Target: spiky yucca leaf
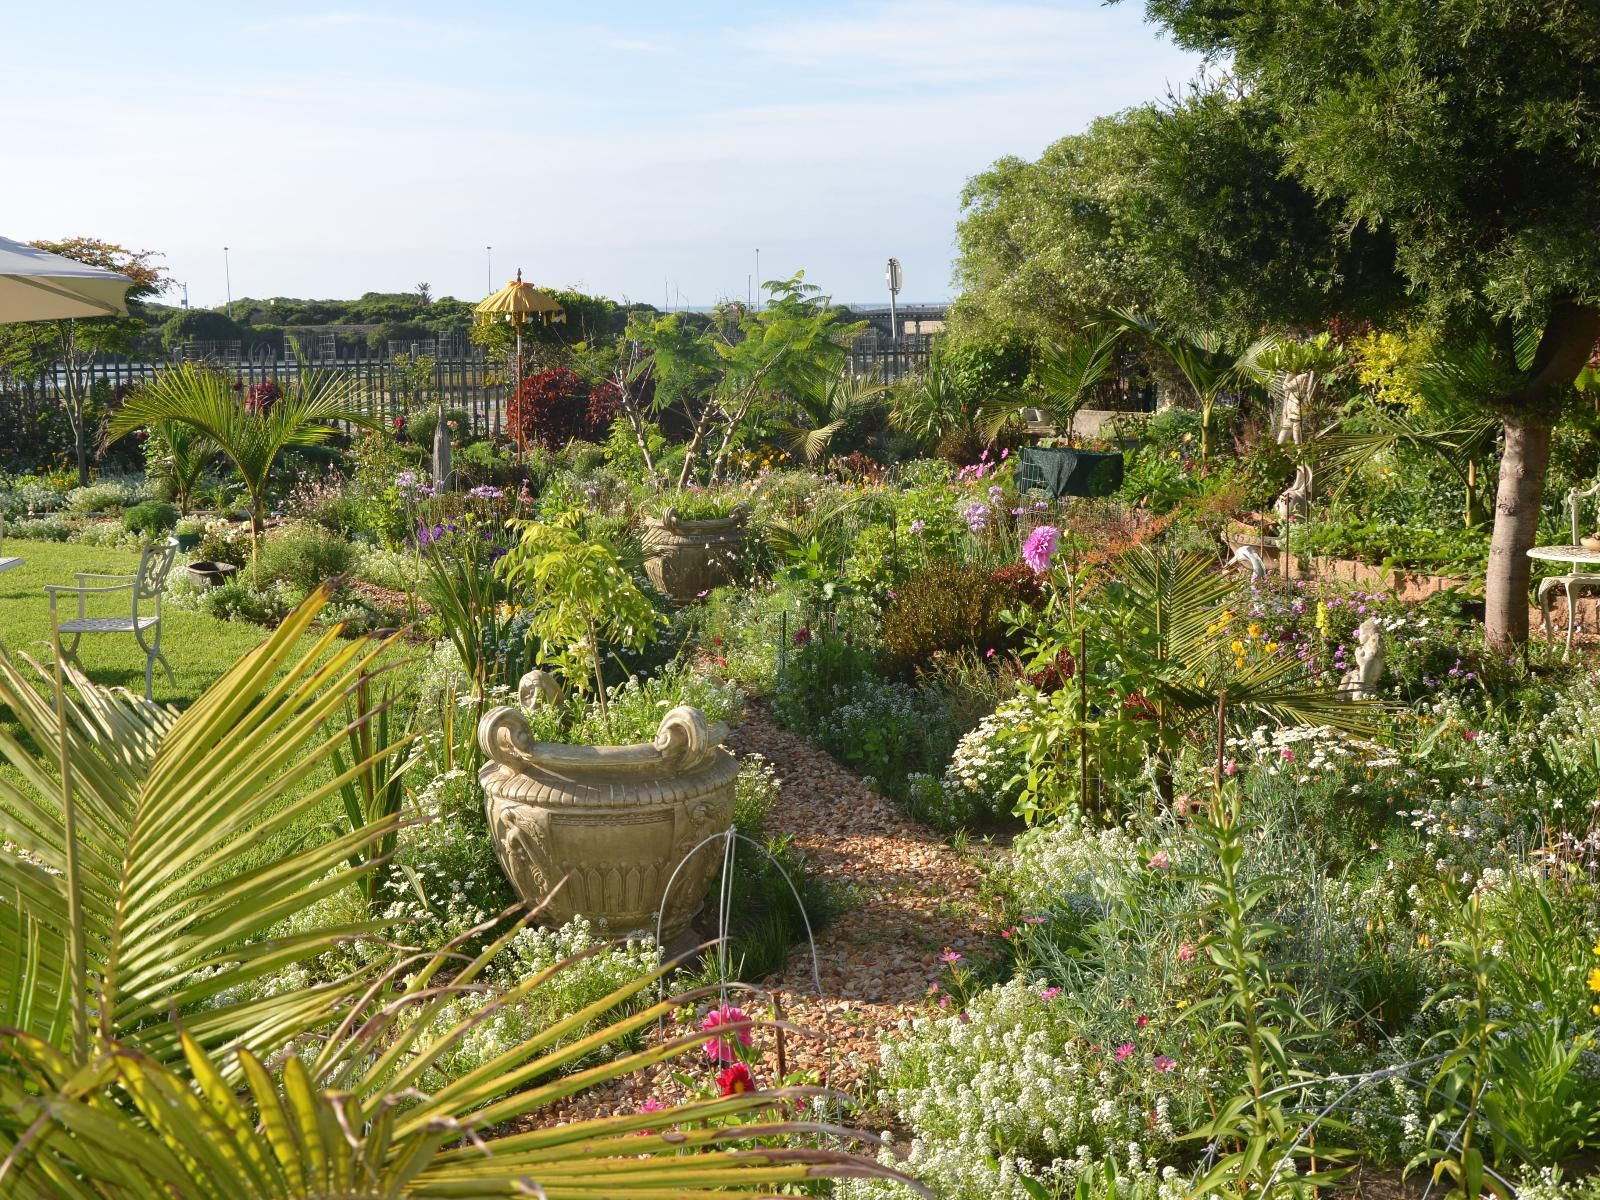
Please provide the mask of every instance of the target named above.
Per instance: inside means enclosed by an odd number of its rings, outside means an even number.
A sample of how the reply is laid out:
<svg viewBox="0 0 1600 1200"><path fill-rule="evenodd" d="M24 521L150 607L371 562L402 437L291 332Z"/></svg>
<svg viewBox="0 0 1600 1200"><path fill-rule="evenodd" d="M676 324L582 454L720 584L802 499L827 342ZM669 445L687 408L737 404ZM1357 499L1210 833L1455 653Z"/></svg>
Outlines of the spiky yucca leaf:
<svg viewBox="0 0 1600 1200"><path fill-rule="evenodd" d="M27 741L0 732L0 752L22 779L0 776L0 838L18 849L0 854L0 931L17 950L0 969L0 1022L44 1037L82 1062L83 1032L67 1037L68 1016L76 1006L92 1021L99 1038L130 1042L161 1059L177 1055L177 1017L207 1046L241 1044L265 1054L308 1028L328 1023L381 966L293 995L233 1000L228 991L378 928L375 923L327 925L285 935L276 927L324 895L354 884L362 875L346 861L393 833L395 817L373 822L332 839L261 853L274 836L316 809L367 764L356 764L327 782L311 782L345 739L333 719L387 644L340 642L331 630L306 649L298 647L327 598L319 591L180 716L124 691L102 691L71 670L62 692L66 721L13 658L0 651L0 702L13 711Z"/></svg>

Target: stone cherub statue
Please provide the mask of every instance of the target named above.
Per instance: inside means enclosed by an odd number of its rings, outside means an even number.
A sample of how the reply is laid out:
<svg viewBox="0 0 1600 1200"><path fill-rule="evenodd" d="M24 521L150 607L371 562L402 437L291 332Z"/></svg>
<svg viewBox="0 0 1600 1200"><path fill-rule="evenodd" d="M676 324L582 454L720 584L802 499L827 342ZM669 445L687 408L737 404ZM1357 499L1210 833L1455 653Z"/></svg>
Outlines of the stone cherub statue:
<svg viewBox="0 0 1600 1200"><path fill-rule="evenodd" d="M1318 381L1315 371L1306 371L1286 376L1283 383L1283 406L1276 436L1278 445L1303 446L1305 441L1305 421L1313 402ZM1315 495L1315 482L1312 466L1303 462L1296 469L1293 482L1277 499L1274 505L1280 520L1280 530L1285 530L1295 516L1308 512Z"/></svg>
<svg viewBox="0 0 1600 1200"><path fill-rule="evenodd" d="M1385 668L1385 650L1382 626L1376 617L1368 617L1358 628L1358 645L1355 655L1355 667L1344 674L1338 689L1343 698L1351 700L1373 700L1377 698L1377 688Z"/></svg>

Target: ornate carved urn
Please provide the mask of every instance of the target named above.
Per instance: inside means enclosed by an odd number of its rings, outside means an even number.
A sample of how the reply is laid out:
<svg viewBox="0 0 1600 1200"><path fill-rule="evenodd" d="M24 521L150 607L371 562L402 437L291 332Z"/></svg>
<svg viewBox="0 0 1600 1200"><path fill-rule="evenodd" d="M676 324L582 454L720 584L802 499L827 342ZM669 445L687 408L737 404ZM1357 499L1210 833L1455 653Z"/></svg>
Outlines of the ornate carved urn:
<svg viewBox="0 0 1600 1200"><path fill-rule="evenodd" d="M685 931L701 906L711 876L720 859L714 843L685 860L708 835L731 826L738 762L721 744L728 732L724 724L709 724L700 709L681 705L664 715L653 743L618 746L575 746L535 742L524 714L504 705L484 714L478 729L479 743L488 760L479 772L496 856L523 901L539 905L561 884L538 919L556 926L578 915L604 923L613 934L655 930L659 910L664 944ZM664 910L661 898L676 869L677 873Z"/></svg>
<svg viewBox="0 0 1600 1200"><path fill-rule="evenodd" d="M652 583L675 601L686 602L713 588L734 582L736 566L745 546L745 526L750 510L741 504L728 517L696 520L681 519L674 508L669 508L660 518L648 518L644 524L645 571Z"/></svg>

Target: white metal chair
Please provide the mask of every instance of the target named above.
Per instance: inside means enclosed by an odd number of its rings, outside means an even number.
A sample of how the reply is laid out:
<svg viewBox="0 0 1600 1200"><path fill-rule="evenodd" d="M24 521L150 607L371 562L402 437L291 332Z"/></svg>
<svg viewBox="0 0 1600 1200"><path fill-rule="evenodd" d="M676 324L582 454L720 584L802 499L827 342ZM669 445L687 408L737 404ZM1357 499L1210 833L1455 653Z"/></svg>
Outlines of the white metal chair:
<svg viewBox="0 0 1600 1200"><path fill-rule="evenodd" d="M4 537L4 516L0 513L0 573L23 564L24 560L20 557L7 557L3 555Z"/></svg>
<svg viewBox="0 0 1600 1200"><path fill-rule="evenodd" d="M71 644L64 649L66 656L74 658L82 635L88 633L131 633L146 654L145 697L151 699L153 666L158 658L176 685L175 673L161 651L161 598L176 557L178 546L175 537L147 545L142 552L137 572L132 575L76 573L77 585L45 585L50 598L52 624L58 635L72 635ZM131 593L131 612L129 616L91 617L86 614L86 601L89 596L123 592ZM57 600L60 593L76 594L78 615L63 622L58 619ZM153 610L147 613L140 610L145 601L153 601ZM114 582L88 584L89 580Z"/></svg>
<svg viewBox="0 0 1600 1200"><path fill-rule="evenodd" d="M1551 592L1558 586L1563 587L1567 611L1566 652L1570 655L1576 624L1576 593L1579 588L1600 588L1600 573L1575 571L1568 574L1548 577L1540 582L1537 593L1548 645L1553 645ZM1600 497L1600 481L1587 489L1572 488L1568 493L1567 500L1571 524L1572 546L1579 546L1582 533L1581 513L1583 501Z"/></svg>

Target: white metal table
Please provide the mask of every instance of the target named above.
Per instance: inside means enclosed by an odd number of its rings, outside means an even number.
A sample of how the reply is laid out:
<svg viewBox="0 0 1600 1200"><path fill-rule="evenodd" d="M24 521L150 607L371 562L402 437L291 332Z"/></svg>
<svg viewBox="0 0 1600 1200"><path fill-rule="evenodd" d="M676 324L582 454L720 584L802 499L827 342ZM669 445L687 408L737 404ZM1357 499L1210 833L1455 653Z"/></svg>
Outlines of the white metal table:
<svg viewBox="0 0 1600 1200"><path fill-rule="evenodd" d="M1564 575L1552 576L1541 581L1537 594L1548 643L1553 644L1550 594L1557 585L1562 586L1565 594L1568 618L1565 652L1570 653L1575 627L1575 592L1578 587L1600 588L1600 569L1588 572L1576 571ZM1600 568L1600 550L1591 550L1576 544L1532 547L1527 552L1529 557L1536 560Z"/></svg>

